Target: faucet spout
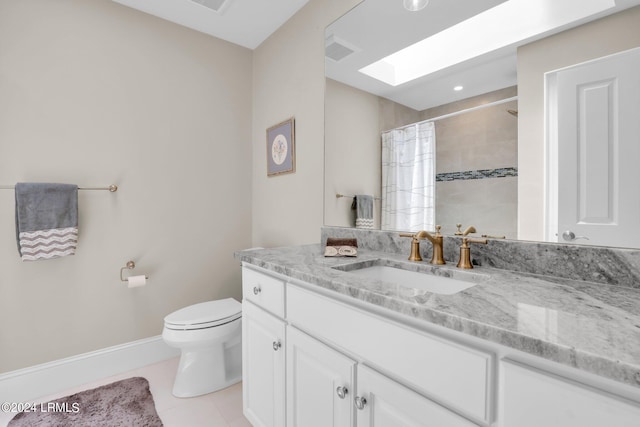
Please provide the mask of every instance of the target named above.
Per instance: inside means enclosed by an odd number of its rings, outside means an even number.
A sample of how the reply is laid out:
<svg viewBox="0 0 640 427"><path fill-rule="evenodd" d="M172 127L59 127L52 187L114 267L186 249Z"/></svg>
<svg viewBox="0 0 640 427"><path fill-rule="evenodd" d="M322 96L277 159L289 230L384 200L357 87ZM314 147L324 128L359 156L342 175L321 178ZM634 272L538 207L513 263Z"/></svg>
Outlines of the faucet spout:
<svg viewBox="0 0 640 427"><path fill-rule="evenodd" d="M476 230L474 226L469 226L465 231L461 233L462 236L466 236L471 233L476 233Z"/></svg>
<svg viewBox="0 0 640 427"><path fill-rule="evenodd" d="M412 237L411 253L409 257L409 261L422 261L419 248L419 241L425 239L429 240L432 244L433 250L432 258L430 262L431 264L440 265L446 264L443 257L443 237L440 233L441 226L437 225L435 235L433 235L424 230L422 230L414 234L410 234L404 233L399 235L403 237Z"/></svg>
<svg viewBox="0 0 640 427"><path fill-rule="evenodd" d="M437 237L435 237L431 234L424 230L422 230L415 234L414 237L416 239L428 239L432 244L437 242Z"/></svg>

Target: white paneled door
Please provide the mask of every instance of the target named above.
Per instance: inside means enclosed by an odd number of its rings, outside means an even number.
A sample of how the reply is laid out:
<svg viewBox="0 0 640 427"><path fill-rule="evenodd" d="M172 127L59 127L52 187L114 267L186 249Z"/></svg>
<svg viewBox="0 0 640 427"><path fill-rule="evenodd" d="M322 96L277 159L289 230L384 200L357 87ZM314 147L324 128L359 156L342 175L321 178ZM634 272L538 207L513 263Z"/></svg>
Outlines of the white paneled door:
<svg viewBox="0 0 640 427"><path fill-rule="evenodd" d="M547 176L547 197L546 238L551 241L626 247L640 247L640 48L637 48L546 74Z"/></svg>
<svg viewBox="0 0 640 427"><path fill-rule="evenodd" d="M287 427L351 427L353 423L353 394L355 362L342 354L330 348L313 338L290 326L287 329Z"/></svg>
<svg viewBox="0 0 640 427"><path fill-rule="evenodd" d="M245 416L254 427L281 427L285 425L285 336L285 322L271 315L249 302L244 301L243 307L243 409Z"/></svg>

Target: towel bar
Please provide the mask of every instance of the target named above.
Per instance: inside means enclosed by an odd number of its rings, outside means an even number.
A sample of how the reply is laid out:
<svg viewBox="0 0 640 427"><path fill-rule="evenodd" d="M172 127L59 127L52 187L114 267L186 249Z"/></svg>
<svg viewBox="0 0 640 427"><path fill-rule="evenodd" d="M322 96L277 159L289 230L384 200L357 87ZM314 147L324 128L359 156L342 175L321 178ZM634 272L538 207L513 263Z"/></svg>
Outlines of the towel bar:
<svg viewBox="0 0 640 427"><path fill-rule="evenodd" d="M345 197L352 198L356 196L352 195L347 195L339 193L336 193L336 198L341 198ZM381 198L379 197L374 197L374 200L381 200Z"/></svg>
<svg viewBox="0 0 640 427"><path fill-rule="evenodd" d="M118 186L114 184L111 185L107 187L78 187L79 190L107 190L111 192L115 192L118 190ZM0 189L11 189L11 190L15 189L15 186L0 186Z"/></svg>

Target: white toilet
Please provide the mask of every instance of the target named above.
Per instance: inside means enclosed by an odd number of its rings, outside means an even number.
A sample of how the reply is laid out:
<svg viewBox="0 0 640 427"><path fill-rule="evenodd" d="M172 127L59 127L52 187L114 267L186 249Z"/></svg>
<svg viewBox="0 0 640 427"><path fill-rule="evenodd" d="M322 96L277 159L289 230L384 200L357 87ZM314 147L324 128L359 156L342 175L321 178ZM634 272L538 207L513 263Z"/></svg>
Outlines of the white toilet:
<svg viewBox="0 0 640 427"><path fill-rule="evenodd" d="M177 397L192 397L222 389L240 381L242 376L241 327L242 304L232 298L195 304L176 311L165 317L162 337L169 346L181 349L181 356L172 394Z"/></svg>

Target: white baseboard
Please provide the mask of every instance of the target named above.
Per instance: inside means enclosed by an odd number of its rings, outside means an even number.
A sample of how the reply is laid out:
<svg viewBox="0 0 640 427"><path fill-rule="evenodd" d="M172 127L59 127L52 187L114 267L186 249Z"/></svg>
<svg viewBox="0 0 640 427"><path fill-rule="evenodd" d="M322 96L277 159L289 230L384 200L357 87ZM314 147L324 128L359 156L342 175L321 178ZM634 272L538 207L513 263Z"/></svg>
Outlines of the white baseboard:
<svg viewBox="0 0 640 427"><path fill-rule="evenodd" d="M0 402L24 402L55 393L103 378L119 374L151 364L172 358L180 355L180 351L165 344L161 336L156 336L58 360L6 373L0 375Z"/></svg>

